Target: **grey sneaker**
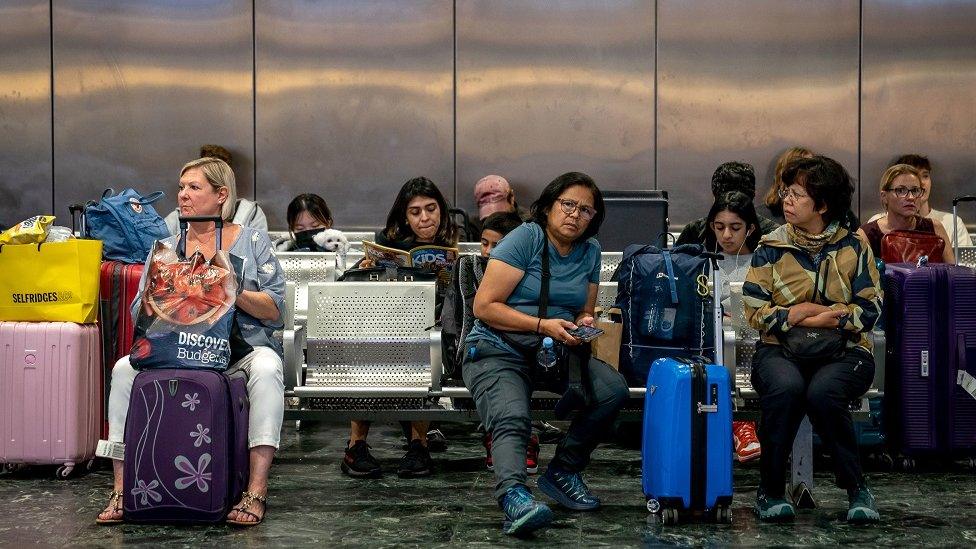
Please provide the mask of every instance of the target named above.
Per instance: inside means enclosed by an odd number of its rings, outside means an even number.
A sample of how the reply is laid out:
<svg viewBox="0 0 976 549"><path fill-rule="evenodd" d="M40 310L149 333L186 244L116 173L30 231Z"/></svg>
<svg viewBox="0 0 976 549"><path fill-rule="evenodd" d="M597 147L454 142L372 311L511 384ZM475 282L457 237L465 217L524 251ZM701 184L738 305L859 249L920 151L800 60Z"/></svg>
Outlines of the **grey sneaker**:
<svg viewBox="0 0 976 549"><path fill-rule="evenodd" d="M767 497L761 488L757 494L757 498L754 511L758 518L764 522L788 522L793 520L796 514L793 505L784 498L780 497L779 498Z"/></svg>
<svg viewBox="0 0 976 549"><path fill-rule="evenodd" d="M855 489L849 491L849 509L847 515L847 522L854 524L876 523L880 521L880 516L876 508L875 499L867 487L862 485Z"/></svg>

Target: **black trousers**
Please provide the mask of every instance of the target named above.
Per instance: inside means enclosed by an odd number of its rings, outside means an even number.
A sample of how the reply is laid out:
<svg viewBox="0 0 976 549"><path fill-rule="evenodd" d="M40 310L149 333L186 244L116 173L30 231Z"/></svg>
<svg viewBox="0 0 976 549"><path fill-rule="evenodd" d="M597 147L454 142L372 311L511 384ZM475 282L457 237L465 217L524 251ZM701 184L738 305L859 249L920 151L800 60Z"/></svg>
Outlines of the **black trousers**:
<svg viewBox="0 0 976 549"><path fill-rule="evenodd" d="M858 348L848 349L842 358L829 362L821 361L799 362L787 356L779 345L759 343L753 359L751 381L760 397L761 421L758 434L762 447L760 486L769 497L783 497L785 490L786 467L794 439L804 415L809 416L812 426L832 456L838 485L843 488L853 488L863 483L863 475L859 461L857 442L851 413L849 407L851 401L861 397L871 386L875 369L873 357L865 350Z"/></svg>

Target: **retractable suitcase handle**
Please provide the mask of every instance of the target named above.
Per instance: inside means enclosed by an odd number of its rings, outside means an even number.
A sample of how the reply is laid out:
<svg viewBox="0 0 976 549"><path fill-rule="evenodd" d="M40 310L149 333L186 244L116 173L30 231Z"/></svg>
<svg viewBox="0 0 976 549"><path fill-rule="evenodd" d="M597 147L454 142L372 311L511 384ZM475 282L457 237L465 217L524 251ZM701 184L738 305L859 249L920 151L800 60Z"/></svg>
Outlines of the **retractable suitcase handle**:
<svg viewBox="0 0 976 549"><path fill-rule="evenodd" d="M179 216L180 238L178 244L178 253L185 258L186 235L188 227L188 223L193 222L214 222L216 231L216 251L222 250L222 230L224 222L222 216Z"/></svg>
<svg viewBox="0 0 976 549"><path fill-rule="evenodd" d="M957 213L957 207L960 202L976 202L976 196L972 195L964 195L962 196L954 197L952 201L953 211L952 210L953 218L953 253L957 266L959 263L959 253L958 249L959 247L957 227L959 220Z"/></svg>

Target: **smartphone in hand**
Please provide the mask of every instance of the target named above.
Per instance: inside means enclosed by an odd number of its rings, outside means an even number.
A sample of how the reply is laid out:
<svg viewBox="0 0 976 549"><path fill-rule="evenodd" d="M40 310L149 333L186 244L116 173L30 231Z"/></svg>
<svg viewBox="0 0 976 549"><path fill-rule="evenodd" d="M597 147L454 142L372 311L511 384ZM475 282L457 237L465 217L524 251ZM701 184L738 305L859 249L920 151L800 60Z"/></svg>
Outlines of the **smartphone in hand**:
<svg viewBox="0 0 976 549"><path fill-rule="evenodd" d="M569 330L568 333L574 337L584 342L590 342L604 333L604 330L588 326L580 326L573 330Z"/></svg>

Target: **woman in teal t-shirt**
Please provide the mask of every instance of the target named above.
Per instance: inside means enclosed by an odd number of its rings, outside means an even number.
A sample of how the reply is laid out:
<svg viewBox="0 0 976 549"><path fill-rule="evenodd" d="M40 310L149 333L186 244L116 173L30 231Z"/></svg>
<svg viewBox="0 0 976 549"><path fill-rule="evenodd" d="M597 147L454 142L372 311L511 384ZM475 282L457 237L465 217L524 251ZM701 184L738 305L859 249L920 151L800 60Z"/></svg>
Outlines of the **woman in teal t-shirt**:
<svg viewBox="0 0 976 549"><path fill-rule="evenodd" d="M531 208L532 219L505 236L492 253L474 302L475 325L465 341L467 351L461 372L483 422L493 437L492 454L496 483L495 495L505 515L504 532L518 536L549 525L554 517L548 506L533 499L526 485L525 452L531 433L530 400L532 385L530 361L502 339L501 331L542 334L571 347L582 343L568 332L582 325L592 325L599 281L600 245L595 239L604 215L602 195L590 176L572 171L552 181ZM543 492L568 509L582 511L599 509L600 501L592 495L580 476L600 438L610 427L629 392L624 378L603 361L589 358L583 378L592 404L576 416L538 485ZM550 282L546 318L539 318L543 245L548 247Z"/></svg>

